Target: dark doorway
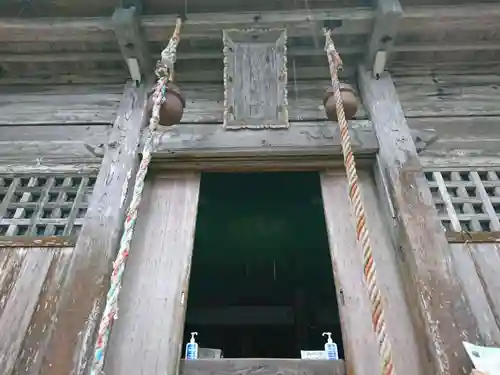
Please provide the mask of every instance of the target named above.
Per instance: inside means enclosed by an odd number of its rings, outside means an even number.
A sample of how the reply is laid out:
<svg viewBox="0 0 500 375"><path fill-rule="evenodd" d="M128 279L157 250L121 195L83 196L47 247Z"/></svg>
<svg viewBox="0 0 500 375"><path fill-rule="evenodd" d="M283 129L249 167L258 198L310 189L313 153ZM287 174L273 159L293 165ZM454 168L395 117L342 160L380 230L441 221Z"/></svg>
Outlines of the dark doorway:
<svg viewBox="0 0 500 375"><path fill-rule="evenodd" d="M328 330L339 347L339 355L343 357L339 318L318 173L306 172L288 173L204 174L201 181L200 198L195 237L184 338L184 345L191 331L198 332L197 342L201 348L221 349L225 358L300 358L300 350L323 350L325 340L321 334Z"/></svg>

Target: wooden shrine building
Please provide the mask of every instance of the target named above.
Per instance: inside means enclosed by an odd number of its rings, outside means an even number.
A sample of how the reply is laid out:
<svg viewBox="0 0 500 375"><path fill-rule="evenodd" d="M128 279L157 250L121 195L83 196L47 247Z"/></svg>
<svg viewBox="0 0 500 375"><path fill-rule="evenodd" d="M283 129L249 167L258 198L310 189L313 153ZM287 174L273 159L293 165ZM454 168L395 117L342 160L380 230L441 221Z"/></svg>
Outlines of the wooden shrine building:
<svg viewBox="0 0 500 375"><path fill-rule="evenodd" d="M384 311L385 325L395 371L401 375L470 375L472 366L462 342L500 347L500 63L500 3L496 0L85 0L1 0L0 5L0 375L87 375L92 367L97 334L138 168L148 136L155 63L171 36L179 13L184 18L175 66L175 82L186 99L181 123L158 129L153 133L152 154L118 301L118 318L113 324L104 362L105 375L194 375L241 374L380 375L381 355L372 324L371 302L363 276L363 254L357 241L338 124L326 119L322 97L331 82L322 28L333 27L332 37L344 64L339 80L354 87L360 105L348 123ZM300 360L302 351L324 350L323 332L332 332L341 360ZM191 331L196 331L203 359L184 361L185 346Z"/></svg>

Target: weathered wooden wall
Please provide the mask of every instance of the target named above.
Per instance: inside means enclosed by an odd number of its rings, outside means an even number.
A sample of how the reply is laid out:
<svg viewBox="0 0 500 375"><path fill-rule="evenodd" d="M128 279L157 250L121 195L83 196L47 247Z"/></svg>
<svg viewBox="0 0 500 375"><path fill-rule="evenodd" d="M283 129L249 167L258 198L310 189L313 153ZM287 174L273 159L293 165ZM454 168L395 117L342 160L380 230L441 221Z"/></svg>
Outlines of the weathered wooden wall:
<svg viewBox="0 0 500 375"><path fill-rule="evenodd" d="M499 283L494 276L500 269L499 246L494 242L498 235L500 214L496 171L500 168L500 114L499 99L500 79L498 67L492 71L482 72L478 69L467 70L460 74L430 72L417 76L395 76L394 82L408 124L412 130L430 131L435 138L419 155L429 184L440 220L449 222L447 236L450 241L450 260L457 278L462 287L480 334L479 343L500 345L500 294ZM491 233L491 243L467 243L479 234L485 238ZM451 174L451 179L435 181L431 175L441 172ZM454 238L451 232L460 234L464 230L462 243Z"/></svg>
<svg viewBox="0 0 500 375"><path fill-rule="evenodd" d="M63 85L59 86L4 87L0 88L0 160L4 163L20 163L29 164L49 161L57 163L87 162L98 163L103 157L112 125L115 119L124 85Z"/></svg>
<svg viewBox="0 0 500 375"><path fill-rule="evenodd" d="M32 248L20 248L0 249L0 330L1 334L0 347L0 373L5 375L38 374L42 363L44 350L48 341L48 334L54 325L59 304L59 297L62 291L61 286L71 258L72 248Z"/></svg>
<svg viewBox="0 0 500 375"><path fill-rule="evenodd" d="M470 156L482 157L480 156L499 157L500 131L500 108L499 104L500 86L500 67L495 74L482 74L478 71L462 75L454 74L430 74L412 77L395 77L394 81L409 127L418 130L433 130L437 139L419 155L435 157L459 156L461 152L466 152Z"/></svg>

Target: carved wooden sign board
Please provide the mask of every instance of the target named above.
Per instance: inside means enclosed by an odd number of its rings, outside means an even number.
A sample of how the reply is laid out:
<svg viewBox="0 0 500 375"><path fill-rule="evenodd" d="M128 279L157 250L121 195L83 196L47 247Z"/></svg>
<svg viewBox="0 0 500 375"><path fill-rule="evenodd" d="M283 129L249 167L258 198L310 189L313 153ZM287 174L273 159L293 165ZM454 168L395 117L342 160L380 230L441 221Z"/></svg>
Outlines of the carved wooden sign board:
<svg viewBox="0 0 500 375"><path fill-rule="evenodd" d="M229 129L255 129L288 128L287 93L287 81L286 30L280 29L263 30L255 29L248 30L223 30L224 56L224 128Z"/></svg>

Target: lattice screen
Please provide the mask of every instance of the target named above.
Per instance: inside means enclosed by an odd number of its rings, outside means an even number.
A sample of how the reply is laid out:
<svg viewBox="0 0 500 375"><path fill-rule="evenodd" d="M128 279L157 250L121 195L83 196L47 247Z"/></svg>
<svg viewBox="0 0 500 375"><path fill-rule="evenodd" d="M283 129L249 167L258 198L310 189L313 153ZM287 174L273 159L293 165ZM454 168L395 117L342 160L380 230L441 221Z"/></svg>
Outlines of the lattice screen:
<svg viewBox="0 0 500 375"><path fill-rule="evenodd" d="M450 170L430 171L425 173L434 201L441 222L446 231L489 232L500 231L500 168L495 170L459 170Z"/></svg>
<svg viewBox="0 0 500 375"><path fill-rule="evenodd" d="M83 223L83 219L86 213L89 201L96 179L95 175L62 175L24 176L9 177L0 175L0 236L70 236L77 235Z"/></svg>

